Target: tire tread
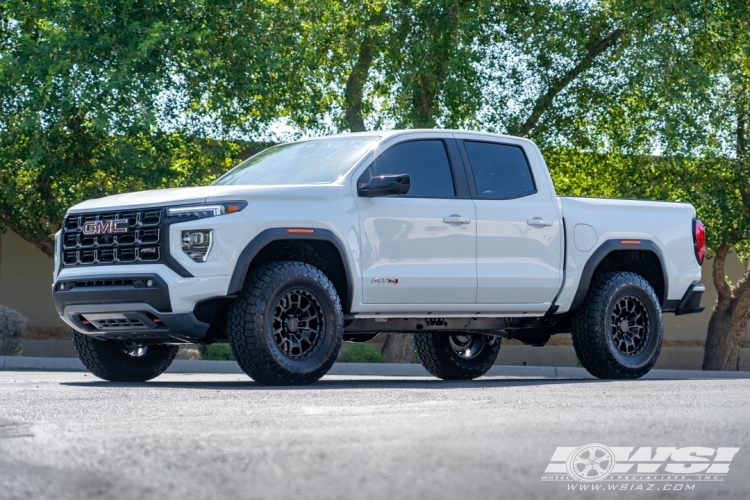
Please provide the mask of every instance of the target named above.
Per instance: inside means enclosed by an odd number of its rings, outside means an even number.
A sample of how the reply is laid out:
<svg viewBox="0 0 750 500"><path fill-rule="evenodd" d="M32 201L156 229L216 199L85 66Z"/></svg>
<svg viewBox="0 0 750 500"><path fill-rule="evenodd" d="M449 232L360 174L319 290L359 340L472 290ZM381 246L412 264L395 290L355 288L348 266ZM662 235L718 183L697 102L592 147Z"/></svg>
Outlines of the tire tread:
<svg viewBox="0 0 750 500"><path fill-rule="evenodd" d="M453 353L448 342L448 332L418 332L413 335L415 347L419 358L425 369L433 375L444 380L470 380L484 375L493 365L499 352L501 342L501 338L497 337L487 353L479 353L483 357L478 360L462 360ZM465 361L480 361L477 363L469 363Z"/></svg>
<svg viewBox="0 0 750 500"><path fill-rule="evenodd" d="M170 366L178 351L178 346L168 345L157 345L152 347L153 351L142 358L129 358L114 341L98 340L73 329L72 338L80 360L94 375L105 380L116 382L141 382L152 379L162 374Z"/></svg>

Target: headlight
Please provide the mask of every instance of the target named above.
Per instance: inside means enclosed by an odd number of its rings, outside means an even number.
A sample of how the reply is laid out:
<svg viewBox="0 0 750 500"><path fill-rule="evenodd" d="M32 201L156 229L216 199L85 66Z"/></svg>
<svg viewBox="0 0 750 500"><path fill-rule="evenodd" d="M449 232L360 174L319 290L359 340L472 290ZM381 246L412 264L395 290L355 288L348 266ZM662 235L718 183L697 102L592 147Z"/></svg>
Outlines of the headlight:
<svg viewBox="0 0 750 500"><path fill-rule="evenodd" d="M186 219L198 219L217 216L241 211L247 206L247 202L236 202L213 204L171 207L167 208L167 217L178 217Z"/></svg>
<svg viewBox="0 0 750 500"><path fill-rule="evenodd" d="M212 230L187 230L182 232L182 250L192 259L196 262L205 262L208 254L211 248L212 240Z"/></svg>
<svg viewBox="0 0 750 500"><path fill-rule="evenodd" d="M58 231L54 237L54 268L53 275L55 278L59 270L60 260L61 246L60 241L61 235L61 231Z"/></svg>

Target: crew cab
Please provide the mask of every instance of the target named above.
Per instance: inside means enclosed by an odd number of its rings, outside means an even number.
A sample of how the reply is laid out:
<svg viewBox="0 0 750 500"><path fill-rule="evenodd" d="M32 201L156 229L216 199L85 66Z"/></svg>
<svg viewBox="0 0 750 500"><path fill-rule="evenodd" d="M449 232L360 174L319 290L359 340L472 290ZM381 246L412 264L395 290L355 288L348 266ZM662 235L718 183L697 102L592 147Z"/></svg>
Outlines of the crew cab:
<svg viewBox="0 0 750 500"><path fill-rule="evenodd" d="M239 365L255 381L265 384L306 384L320 379L331 367L344 340L366 341L380 333L412 334L421 363L442 379L471 379L483 375L495 361L503 337L542 347L553 334L571 333L578 358L587 371L600 378L638 378L651 370L659 354L663 336L662 313L686 314L702 311L701 265L705 256L705 232L690 203L558 197L540 149L528 139L486 133L443 130L406 130L346 134L277 145L248 158L208 186L127 193L86 201L70 208L57 235L53 295L60 317L73 328L73 337L82 361L95 375L110 381L142 381L158 376L170 365L180 344L229 342Z"/></svg>

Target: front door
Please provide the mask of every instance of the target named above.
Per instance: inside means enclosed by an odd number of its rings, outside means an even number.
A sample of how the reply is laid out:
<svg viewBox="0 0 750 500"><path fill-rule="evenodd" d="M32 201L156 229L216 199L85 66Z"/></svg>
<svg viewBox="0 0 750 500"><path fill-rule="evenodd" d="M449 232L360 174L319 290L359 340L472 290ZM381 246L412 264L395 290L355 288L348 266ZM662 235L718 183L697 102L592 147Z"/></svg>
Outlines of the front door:
<svg viewBox="0 0 750 500"><path fill-rule="evenodd" d="M474 202L467 197L461 198L457 195L456 182L453 174L451 158L460 160L457 153L453 156L448 154L452 139L422 139L403 141L391 146L375 158L360 179L368 179L372 176L396 174L409 174L412 186L406 195L357 199L359 210L362 240L363 303L368 304L463 304L475 302L477 282L476 269L476 216Z"/></svg>

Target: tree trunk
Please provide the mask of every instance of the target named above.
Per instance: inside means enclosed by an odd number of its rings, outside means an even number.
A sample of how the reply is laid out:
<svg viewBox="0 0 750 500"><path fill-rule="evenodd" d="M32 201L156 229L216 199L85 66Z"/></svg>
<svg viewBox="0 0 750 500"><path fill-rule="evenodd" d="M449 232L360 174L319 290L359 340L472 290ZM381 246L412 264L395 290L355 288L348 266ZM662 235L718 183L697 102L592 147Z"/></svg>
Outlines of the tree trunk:
<svg viewBox="0 0 750 500"><path fill-rule="evenodd" d="M750 261L747 265L744 276L735 286L731 287L724 276L724 264L730 248L726 244L718 249L713 266L713 278L717 291L718 297L709 322L706 342L704 351L703 370L737 371L739 367L739 357L740 341L750 319Z"/></svg>
<svg viewBox="0 0 750 500"><path fill-rule="evenodd" d="M546 110L550 107L553 100L562 91L583 72L592 67L598 56L611 48L616 46L617 42L623 37L624 33L623 29L617 29L600 39L596 39L588 42L589 48L582 59L572 68L562 75L552 80L550 85L546 92L537 99L530 115L522 125L516 127L512 127L507 131L511 135L525 137L535 127Z"/></svg>
<svg viewBox="0 0 750 500"><path fill-rule="evenodd" d="M387 334L385 342L382 349L382 354L386 363L411 363L413 360L413 342L410 334L395 333Z"/></svg>
<svg viewBox="0 0 750 500"><path fill-rule="evenodd" d="M459 2L442 15L442 22L431 23L434 30L428 30L423 43L427 44L427 51L422 62L417 66L411 87L411 109L408 114L412 128L433 128L437 125L436 118L436 100L449 74L450 59L461 42L460 31L461 16L467 14L467 9L471 7L474 2L468 1Z"/></svg>
<svg viewBox="0 0 750 500"><path fill-rule="evenodd" d="M416 128L433 128L436 126L434 105L435 106L436 93L434 89L440 87L444 80L444 75L442 74L429 76L425 75L420 75L419 82L412 96L412 104L411 119L412 125Z"/></svg>
<svg viewBox="0 0 750 500"><path fill-rule="evenodd" d="M347 79L345 90L345 118L347 126L351 132L360 132L366 130L364 123L363 110L363 100L364 87L367 80L372 63L373 57L373 49L374 41L370 35L366 35L361 44L357 59Z"/></svg>
<svg viewBox="0 0 750 500"><path fill-rule="evenodd" d="M739 358L740 342L750 319L750 259L746 264L744 276L732 287L725 277L724 266L731 247L727 244L723 244L717 250L712 271L714 284L717 291L717 301L711 316L709 323L704 353L703 370L718 370L735 371L739 369ZM747 104L748 82L742 79L736 102L736 154L741 169L747 158L746 132L747 122ZM750 194L745 183L740 181L738 188L745 207L750 207Z"/></svg>
<svg viewBox="0 0 750 500"><path fill-rule="evenodd" d="M367 130L364 123L364 91L378 46L378 40L374 34L373 28L387 21L387 10L384 9L376 13L362 25L363 35L356 59L348 76L344 91L344 118L346 125L351 132L359 132Z"/></svg>
<svg viewBox="0 0 750 500"><path fill-rule="evenodd" d="M747 322L742 323L731 301L729 304L720 305L716 304L710 320L704 353L703 370L737 371L739 363L739 344Z"/></svg>

